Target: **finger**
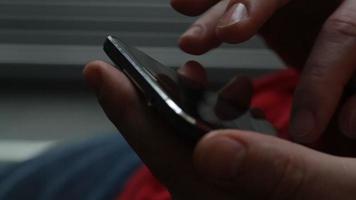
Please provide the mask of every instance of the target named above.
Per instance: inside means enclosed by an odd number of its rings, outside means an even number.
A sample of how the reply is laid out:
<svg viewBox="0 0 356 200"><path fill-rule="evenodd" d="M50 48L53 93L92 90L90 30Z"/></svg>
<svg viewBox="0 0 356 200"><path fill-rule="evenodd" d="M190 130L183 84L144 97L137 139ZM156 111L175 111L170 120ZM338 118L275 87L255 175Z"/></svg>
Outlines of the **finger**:
<svg viewBox="0 0 356 200"><path fill-rule="evenodd" d="M252 81L248 77L242 76L237 76L229 83L219 92L216 106L215 107L215 112L220 119L227 120L231 120L236 118L241 115L249 109L253 93L253 86Z"/></svg>
<svg viewBox="0 0 356 200"><path fill-rule="evenodd" d="M179 12L186 15L190 16L194 16L199 15L204 12L216 3L220 1L218 0L171 0L171 6Z"/></svg>
<svg viewBox="0 0 356 200"><path fill-rule="evenodd" d="M352 199L354 183L356 179L355 161L326 155L299 145L273 137L268 136L256 133L232 130L218 131L205 136L198 144L194 153L194 161L196 169L205 179L220 186L225 186L227 192L233 193L237 196L246 199L346 199Z"/></svg>
<svg viewBox="0 0 356 200"><path fill-rule="evenodd" d="M227 10L224 15L221 19L216 28L216 32L219 39L224 42L233 43L237 43L245 41L257 34L258 31L262 26L279 8L283 6L289 2L289 0L267 0L263 1L257 0L232 0L229 5Z"/></svg>
<svg viewBox="0 0 356 200"><path fill-rule="evenodd" d="M345 87L353 74L356 63L356 58L354 55L356 48L356 26L352 24L356 22L356 1L349 0L344 2L337 10L327 21L324 25L320 33L309 58L303 71L300 82L297 88L294 101L290 131L291 136L298 142L307 143L312 143L316 141L324 131L335 111Z"/></svg>
<svg viewBox="0 0 356 200"><path fill-rule="evenodd" d="M182 50L190 54L199 55L219 46L221 42L217 37L215 32L215 28L217 24L219 19L223 14L226 9L227 3L228 5L228 0L221 1L209 10L206 13L193 23L193 25L183 34L179 40L179 45Z"/></svg>
<svg viewBox="0 0 356 200"><path fill-rule="evenodd" d="M208 83L207 75L205 70L201 64L195 61L188 61L188 62L184 64L181 68L178 69L178 73L182 79L184 79L182 82L188 86L186 87L188 87L195 90L201 90L206 88Z"/></svg>
<svg viewBox="0 0 356 200"><path fill-rule="evenodd" d="M191 147L179 139L173 129L171 128L166 120L158 116L154 110L148 108L139 96L136 89L126 77L125 75L115 68L103 62L97 61L88 64L84 71L85 77L91 85L95 85L99 101L105 112L110 119L144 162L163 183L169 186L176 184L173 180L171 176L185 177L191 173L191 167L189 164L191 160ZM180 182L179 178L174 181Z"/></svg>
<svg viewBox="0 0 356 200"><path fill-rule="evenodd" d="M353 96L349 98L343 106L341 110L341 112L339 116L339 124L340 128L344 135L345 135L350 138L355 139L356 139L356 95L353 95Z"/></svg>
<svg viewBox="0 0 356 200"><path fill-rule="evenodd" d="M87 81L95 90L100 101L105 102L104 106L108 108L110 117L117 121L123 121L125 115L137 115L137 113L130 112L132 107L140 107L141 105L140 99L138 94L135 89L127 78L122 73L115 69L110 65L104 62L100 61L95 61L86 65L84 72L83 72ZM126 97L119 100L120 104L119 105L109 102L106 103L107 100L111 100L113 98L107 98L110 97L116 98L116 95L110 96L111 92L109 92L110 90L122 93ZM114 75L107 75L111 72ZM115 76L117 78L114 82Z"/></svg>

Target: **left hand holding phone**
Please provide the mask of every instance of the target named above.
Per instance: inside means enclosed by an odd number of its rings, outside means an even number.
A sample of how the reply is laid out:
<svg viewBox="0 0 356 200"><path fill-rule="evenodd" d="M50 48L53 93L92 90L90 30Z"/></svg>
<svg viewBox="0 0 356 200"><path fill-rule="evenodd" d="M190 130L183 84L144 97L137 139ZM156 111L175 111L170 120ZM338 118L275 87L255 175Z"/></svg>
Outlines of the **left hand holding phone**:
<svg viewBox="0 0 356 200"><path fill-rule="evenodd" d="M99 61L88 63L84 71L84 74L89 84L96 92L100 103L107 115L153 173L168 189L174 199L290 199L353 199L356 194L353 186L356 179L356 160L330 156L275 137L245 131L233 130L215 131L208 134L200 140L196 146L186 143L174 134L175 130L151 108L147 107L132 84L124 74L109 64ZM196 80L206 80L194 76L201 76L197 67L187 65L179 71L184 74L186 78Z"/></svg>

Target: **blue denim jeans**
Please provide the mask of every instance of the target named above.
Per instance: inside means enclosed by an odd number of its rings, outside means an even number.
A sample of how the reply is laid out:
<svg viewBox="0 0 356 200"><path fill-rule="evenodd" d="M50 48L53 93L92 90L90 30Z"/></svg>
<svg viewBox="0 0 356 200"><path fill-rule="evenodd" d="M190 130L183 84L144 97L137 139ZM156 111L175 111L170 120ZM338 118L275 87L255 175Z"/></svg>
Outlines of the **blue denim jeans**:
<svg viewBox="0 0 356 200"><path fill-rule="evenodd" d="M110 134L91 138L83 141L70 144L60 145L33 159L20 163L15 164L2 168L0 172L0 200L27 200L31 199L40 200L98 200L103 199L107 200L114 199L118 196L127 180L132 174L141 164L140 160L130 148L119 134Z"/></svg>

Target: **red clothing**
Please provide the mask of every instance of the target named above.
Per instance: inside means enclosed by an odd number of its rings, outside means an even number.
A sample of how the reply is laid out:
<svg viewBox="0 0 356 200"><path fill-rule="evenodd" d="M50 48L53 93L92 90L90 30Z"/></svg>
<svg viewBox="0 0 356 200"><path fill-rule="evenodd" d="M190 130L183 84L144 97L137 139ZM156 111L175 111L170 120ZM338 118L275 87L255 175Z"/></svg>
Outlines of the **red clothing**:
<svg viewBox="0 0 356 200"><path fill-rule="evenodd" d="M295 70L289 67L288 69L280 71L276 73L265 76L254 81L254 96L252 102L252 107L256 107L261 109L265 112L267 120L272 123L278 132L278 136L285 139L289 139L287 132L289 125L290 114L292 103L293 94L298 82L299 78L299 73Z"/></svg>
<svg viewBox="0 0 356 200"><path fill-rule="evenodd" d="M267 118L275 127L278 131L280 137L288 139L287 131L290 114L293 93L298 81L298 73L292 69L287 69L277 73L262 77L254 82L254 90L255 94L252 103L252 107L259 108L265 112ZM143 166L142 168L138 170L134 176L127 182L127 184L118 200L171 200L170 196L168 192L151 174L147 168Z"/></svg>

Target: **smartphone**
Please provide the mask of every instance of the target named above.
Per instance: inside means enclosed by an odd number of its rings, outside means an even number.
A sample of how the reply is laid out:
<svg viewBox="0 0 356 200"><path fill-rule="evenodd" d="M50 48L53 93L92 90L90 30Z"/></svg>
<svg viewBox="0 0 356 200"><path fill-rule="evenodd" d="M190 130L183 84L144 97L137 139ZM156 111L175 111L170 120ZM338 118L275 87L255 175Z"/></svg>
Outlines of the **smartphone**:
<svg viewBox="0 0 356 200"><path fill-rule="evenodd" d="M130 46L116 37L108 36L105 41L104 46L104 50L109 57L113 62L131 81L134 84L144 97L148 106L151 106L155 109L177 130L176 132L182 137L189 140L196 141L205 134L215 129L222 129L227 128L232 129L249 130L271 135L275 135L275 129L270 123L263 119L257 119L253 117L249 111L236 119L225 121L218 118L215 113L214 108L217 98L217 93L208 90L202 91L189 88L175 70L160 63L156 60L134 47Z"/></svg>

